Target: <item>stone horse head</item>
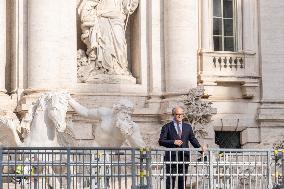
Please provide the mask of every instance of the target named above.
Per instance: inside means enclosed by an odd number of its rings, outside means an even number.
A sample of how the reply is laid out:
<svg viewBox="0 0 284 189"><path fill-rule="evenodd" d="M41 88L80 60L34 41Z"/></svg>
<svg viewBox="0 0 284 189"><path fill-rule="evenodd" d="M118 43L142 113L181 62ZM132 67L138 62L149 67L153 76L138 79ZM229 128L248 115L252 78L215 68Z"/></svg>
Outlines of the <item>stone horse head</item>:
<svg viewBox="0 0 284 189"><path fill-rule="evenodd" d="M40 97L30 109L27 115L23 120L23 125L28 129L28 133L26 138L24 138L24 146L43 146L47 147L48 146L52 147L54 146L58 146L57 137L57 132L64 132L66 128L66 115L68 107L68 98L69 94L62 92L48 92L40 96Z"/></svg>

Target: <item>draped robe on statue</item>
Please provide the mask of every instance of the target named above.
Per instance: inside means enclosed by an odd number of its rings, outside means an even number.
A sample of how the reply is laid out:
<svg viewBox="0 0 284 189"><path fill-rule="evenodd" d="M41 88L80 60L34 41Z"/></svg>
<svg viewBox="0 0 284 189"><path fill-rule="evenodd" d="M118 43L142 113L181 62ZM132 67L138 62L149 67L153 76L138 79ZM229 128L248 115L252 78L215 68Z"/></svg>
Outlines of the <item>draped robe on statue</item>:
<svg viewBox="0 0 284 189"><path fill-rule="evenodd" d="M138 5L139 0L98 0L96 1L87 1L82 7L81 15L82 27L83 33L81 37L83 41L87 46L87 53L89 57L95 61L95 67L98 72L104 74L127 75L131 75L128 69L127 52L127 46L125 36L125 25L126 19L130 14L134 12Z"/></svg>

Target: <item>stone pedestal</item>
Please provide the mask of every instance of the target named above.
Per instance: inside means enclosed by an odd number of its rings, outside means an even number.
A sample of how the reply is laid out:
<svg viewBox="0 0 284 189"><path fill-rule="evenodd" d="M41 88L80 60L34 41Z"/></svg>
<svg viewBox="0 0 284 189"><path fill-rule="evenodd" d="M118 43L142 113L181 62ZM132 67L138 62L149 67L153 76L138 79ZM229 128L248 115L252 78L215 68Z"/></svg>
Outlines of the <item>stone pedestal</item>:
<svg viewBox="0 0 284 189"><path fill-rule="evenodd" d="M34 90L64 88L70 87L71 85L76 83L76 7L76 0L30 0L28 2L28 72L29 76L28 79L28 90Z"/></svg>
<svg viewBox="0 0 284 189"><path fill-rule="evenodd" d="M5 78L6 60L6 0L1 0L0 3L0 40L0 94L6 92L5 87Z"/></svg>

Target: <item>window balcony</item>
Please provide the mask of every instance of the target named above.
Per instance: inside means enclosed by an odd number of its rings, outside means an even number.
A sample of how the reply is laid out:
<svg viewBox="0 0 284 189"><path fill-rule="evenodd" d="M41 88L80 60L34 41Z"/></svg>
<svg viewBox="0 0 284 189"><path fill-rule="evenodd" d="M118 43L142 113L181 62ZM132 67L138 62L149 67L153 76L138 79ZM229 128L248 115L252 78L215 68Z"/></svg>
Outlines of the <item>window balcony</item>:
<svg viewBox="0 0 284 189"><path fill-rule="evenodd" d="M243 98L253 98L255 93L256 88L259 86L259 70L258 66L256 53L252 52L239 52L217 51L199 51L199 67L198 82L208 86L216 85L224 83L239 83L242 91Z"/></svg>

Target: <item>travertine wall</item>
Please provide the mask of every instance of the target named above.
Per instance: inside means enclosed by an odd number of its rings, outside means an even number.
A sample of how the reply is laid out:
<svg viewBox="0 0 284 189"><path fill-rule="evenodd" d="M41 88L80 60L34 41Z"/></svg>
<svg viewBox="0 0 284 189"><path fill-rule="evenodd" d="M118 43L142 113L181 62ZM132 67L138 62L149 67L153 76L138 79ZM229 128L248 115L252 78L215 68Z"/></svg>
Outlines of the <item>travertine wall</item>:
<svg viewBox="0 0 284 189"><path fill-rule="evenodd" d="M262 84L262 96L261 105L259 111L259 116L258 118L260 122L261 132L261 138L264 140L268 139L269 141L274 140L267 136L273 136L273 138L279 138L279 136L284 137L284 89L283 84L284 78L283 71L284 45L283 47L284 35L284 25L281 23L284 17L283 10L284 6L284 2L280 1L274 0L268 2L263 0L261 0L259 4L260 18L260 28L261 30L259 43L261 51L261 62Z"/></svg>
<svg viewBox="0 0 284 189"><path fill-rule="evenodd" d="M237 1L239 9L237 13L238 17L237 52L213 52L213 47L211 27L212 1L208 0L159 0L155 1L141 0L138 10L134 15L128 34L130 39L129 50L131 54L129 58L133 75L137 79L135 84L104 84L78 83L76 75L76 51L84 47L80 40L80 26L77 11L77 7L82 0L13 0L9 1L10 9L5 5L6 1L0 0L0 97L1 109L17 110L19 114L24 114L29 106L42 91L49 90L67 89L81 103L90 108L100 106L108 106L122 98L129 98L135 102L134 120L140 124L145 138L152 145L156 145L162 120L166 119L170 112L170 107L180 95L185 94L187 90L201 84L206 90L206 96L217 110L211 125L215 130L241 131L241 142L244 147L252 147L275 135L284 135L284 90L283 86L284 78L284 66L282 62L284 51L284 27L282 23L284 2L276 0L249 0ZM74 131L84 128L75 134L77 139L92 140L92 124L97 125L97 121L87 120L79 117L70 109L68 117L74 121L72 127ZM237 61L232 67L224 64L224 60L231 59ZM11 34L7 35L7 20L12 21L9 26ZM207 139L214 144L214 132ZM222 62L214 64L214 58ZM4 94L7 88L10 95ZM7 46L6 41L9 41L9 51ZM5 88L5 81L10 86Z"/></svg>

